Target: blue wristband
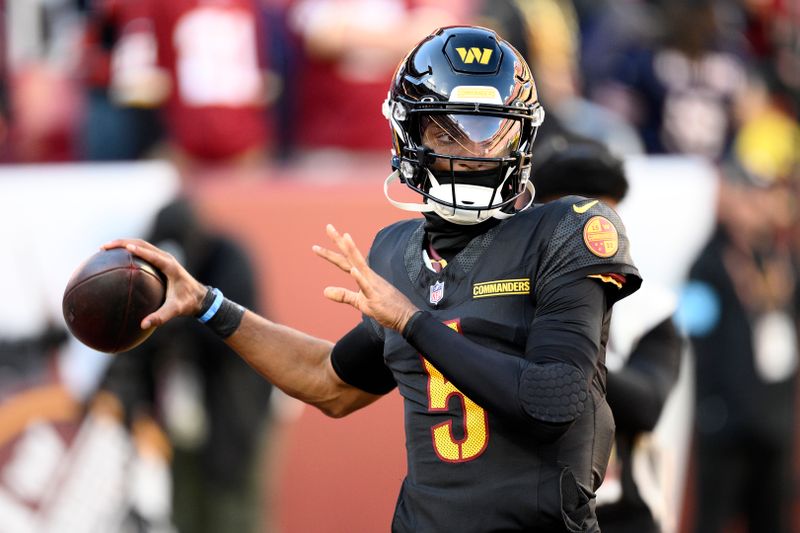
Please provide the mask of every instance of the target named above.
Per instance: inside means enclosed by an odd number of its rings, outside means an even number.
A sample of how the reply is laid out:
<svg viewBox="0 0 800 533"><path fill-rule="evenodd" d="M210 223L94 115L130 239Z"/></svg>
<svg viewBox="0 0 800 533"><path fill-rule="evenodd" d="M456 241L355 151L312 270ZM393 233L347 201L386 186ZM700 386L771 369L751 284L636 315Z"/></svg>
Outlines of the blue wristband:
<svg viewBox="0 0 800 533"><path fill-rule="evenodd" d="M217 288L213 288L211 292L214 294L214 300L212 304L204 314L197 319L202 323L206 324L205 323L212 319L219 309L222 304L224 297L221 291Z"/></svg>

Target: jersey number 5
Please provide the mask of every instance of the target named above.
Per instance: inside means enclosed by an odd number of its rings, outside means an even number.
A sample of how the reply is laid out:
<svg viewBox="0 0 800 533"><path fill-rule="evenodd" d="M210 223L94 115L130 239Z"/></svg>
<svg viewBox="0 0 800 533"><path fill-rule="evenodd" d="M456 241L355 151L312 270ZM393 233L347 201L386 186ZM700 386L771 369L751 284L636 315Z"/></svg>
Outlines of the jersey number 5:
<svg viewBox="0 0 800 533"><path fill-rule="evenodd" d="M422 358L423 364L428 376L428 406L429 412L447 412L450 397L455 396L461 400L463 416L463 438L457 440L453 433L453 420L434 425L431 429L434 450L440 459L446 462L465 462L473 460L480 456L485 450L488 443L488 422L485 410L463 394L450 382L426 359ZM461 333L459 320L445 322L446 325Z"/></svg>

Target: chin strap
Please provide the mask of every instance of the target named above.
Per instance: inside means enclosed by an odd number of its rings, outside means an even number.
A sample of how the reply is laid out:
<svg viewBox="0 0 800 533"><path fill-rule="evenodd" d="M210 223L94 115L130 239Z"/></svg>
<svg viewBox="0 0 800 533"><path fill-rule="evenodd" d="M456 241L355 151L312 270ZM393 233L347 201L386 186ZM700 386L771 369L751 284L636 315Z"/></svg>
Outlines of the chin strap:
<svg viewBox="0 0 800 533"><path fill-rule="evenodd" d="M400 174L400 170L396 170L387 177L384 183L384 194L387 200L394 206L405 211L420 212L432 212L436 210L436 206L431 203L407 202L401 202L390 197L389 188L392 183L399 180ZM535 194L535 187L529 179L524 186L529 195L526 204L521 208L515 209L510 213L505 213L498 210L491 216L501 220L509 218L526 209L532 204ZM431 173L429 173L429 178L434 185L439 185ZM481 221L476 220L475 224ZM456 208L447 208L455 210Z"/></svg>
<svg viewBox="0 0 800 533"><path fill-rule="evenodd" d="M532 182L528 180L525 185L526 192L528 193L527 201L524 206L518 209L515 208L512 212L508 213L503 212L499 211L493 215L493 217L501 220L509 218L520 212L525 210L531 206L533 202L535 194L535 188Z"/></svg>
<svg viewBox="0 0 800 533"><path fill-rule="evenodd" d="M405 202L397 201L390 197L389 192L389 186L394 182L399 180L400 173L399 170L394 170L387 178L384 183L384 194L388 201L394 206L405 211L422 212L430 212L434 211L434 205L425 203Z"/></svg>

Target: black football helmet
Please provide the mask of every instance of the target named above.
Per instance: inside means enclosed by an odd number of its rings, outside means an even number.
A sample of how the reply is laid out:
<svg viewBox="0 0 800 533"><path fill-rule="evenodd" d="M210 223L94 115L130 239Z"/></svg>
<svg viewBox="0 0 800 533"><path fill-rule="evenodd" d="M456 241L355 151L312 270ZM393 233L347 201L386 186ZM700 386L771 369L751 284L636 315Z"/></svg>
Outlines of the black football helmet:
<svg viewBox="0 0 800 533"><path fill-rule="evenodd" d="M384 116L390 121L393 137L393 172L385 182L384 191L390 203L402 209L424 212L435 212L445 219L458 224L475 224L491 218L506 218L521 210L514 206L527 189L530 193L526 208L534 196L530 176L532 147L538 128L544 120L544 111L538 100L536 86L528 65L519 52L492 30L471 26L455 26L438 29L413 48L397 68L383 110ZM389 184L398 179L425 198L425 203L398 202L389 196Z"/></svg>

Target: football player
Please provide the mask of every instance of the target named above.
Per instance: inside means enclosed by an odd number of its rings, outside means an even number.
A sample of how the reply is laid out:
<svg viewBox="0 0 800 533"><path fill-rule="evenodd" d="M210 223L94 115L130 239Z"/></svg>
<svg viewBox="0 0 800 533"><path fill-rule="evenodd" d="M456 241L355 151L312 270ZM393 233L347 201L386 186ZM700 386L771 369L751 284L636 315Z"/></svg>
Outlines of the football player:
<svg viewBox="0 0 800 533"><path fill-rule="evenodd" d="M631 260L624 228L614 211L599 202L572 196L543 206L531 206L530 165L535 134L544 117L531 72L520 54L492 31L475 27L447 27L434 32L411 50L398 67L383 108L393 131L393 171L383 189L393 206L425 214L380 230L366 260L349 234L327 227L333 248L313 247L318 255L352 276L358 288L327 287L325 297L360 309L364 319L335 344L271 322L227 300L218 290L200 285L168 254L143 241L119 239L104 247L124 247L160 268L169 279L165 305L142 321L142 327L157 326L179 315L196 315L274 385L337 418L369 405L396 387L404 398L408 472L401 490L392 525L393 532L454 531L599 531L594 510L594 492L603 478L613 439L613 420L605 398L604 351L612 303L636 290L642 281ZM393 200L391 188L400 181L421 195L420 203Z"/></svg>

